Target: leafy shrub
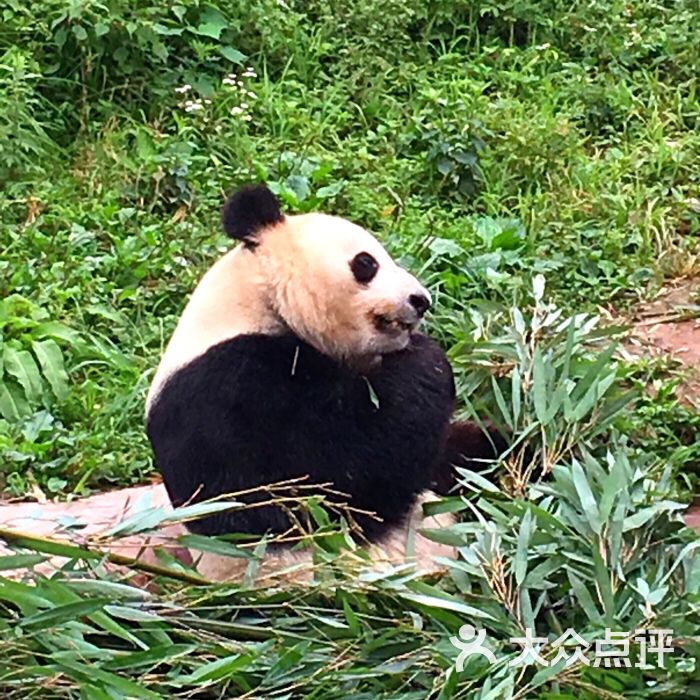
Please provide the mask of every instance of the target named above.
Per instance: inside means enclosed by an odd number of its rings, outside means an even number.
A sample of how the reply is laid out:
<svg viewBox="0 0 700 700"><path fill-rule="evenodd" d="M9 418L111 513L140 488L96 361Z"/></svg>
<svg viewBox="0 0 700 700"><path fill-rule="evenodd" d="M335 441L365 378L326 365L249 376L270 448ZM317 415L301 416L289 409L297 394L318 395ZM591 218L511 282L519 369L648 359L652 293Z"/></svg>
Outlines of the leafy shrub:
<svg viewBox="0 0 700 700"><path fill-rule="evenodd" d="M39 407L50 408L54 402L64 400L68 391L68 378L61 349L55 338L62 341L71 336L69 329L60 324L49 321L47 312L34 306L25 298L15 295L0 301L0 416L9 421L18 421L34 412Z"/></svg>
<svg viewBox="0 0 700 700"><path fill-rule="evenodd" d="M41 101L34 89L41 78L38 65L28 54L17 47L10 47L0 57L0 151L3 155L0 165L0 185L16 173L35 167L37 161L50 156L55 152L55 145L45 130L45 125L40 121Z"/></svg>

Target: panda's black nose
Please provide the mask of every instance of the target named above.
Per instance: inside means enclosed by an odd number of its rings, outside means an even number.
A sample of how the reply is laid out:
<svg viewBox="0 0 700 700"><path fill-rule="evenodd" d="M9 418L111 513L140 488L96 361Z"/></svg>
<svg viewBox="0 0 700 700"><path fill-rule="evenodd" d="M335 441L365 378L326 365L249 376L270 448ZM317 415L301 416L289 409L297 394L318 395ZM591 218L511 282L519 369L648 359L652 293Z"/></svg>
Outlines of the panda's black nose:
<svg viewBox="0 0 700 700"><path fill-rule="evenodd" d="M409 296L409 301L411 305L415 310L420 318L423 316L430 306L430 299L423 294L413 294Z"/></svg>

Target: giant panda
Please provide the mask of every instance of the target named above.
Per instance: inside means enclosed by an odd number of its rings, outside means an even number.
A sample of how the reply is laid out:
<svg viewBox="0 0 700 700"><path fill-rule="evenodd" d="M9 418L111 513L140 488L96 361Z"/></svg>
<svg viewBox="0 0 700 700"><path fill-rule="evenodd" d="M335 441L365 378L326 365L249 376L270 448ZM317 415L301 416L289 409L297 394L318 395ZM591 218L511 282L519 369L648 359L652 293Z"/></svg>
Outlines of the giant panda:
<svg viewBox="0 0 700 700"><path fill-rule="evenodd" d="M249 185L232 194L222 209L223 231L238 243L205 273L188 301L154 375L146 403L146 430L171 503L177 507L231 494L250 506L216 513L187 524L193 533L211 535L235 533L273 537L289 532L292 523L288 511L268 503L262 486L298 479L309 485L325 485L350 507L362 541L392 561L411 555L422 569L431 570L434 556L449 556L451 550L408 530L451 522L447 515L424 520L421 505L435 497L429 489L441 481L445 466L455 454L479 457L490 448L470 425L451 425L455 401L453 372L445 354L436 342L417 330L431 303L431 295L414 276L397 264L373 235L353 222L321 213L284 214L274 194L265 185ZM283 544L270 551L273 562L294 561L298 554ZM214 578L226 578L236 574L217 558L205 573Z"/></svg>

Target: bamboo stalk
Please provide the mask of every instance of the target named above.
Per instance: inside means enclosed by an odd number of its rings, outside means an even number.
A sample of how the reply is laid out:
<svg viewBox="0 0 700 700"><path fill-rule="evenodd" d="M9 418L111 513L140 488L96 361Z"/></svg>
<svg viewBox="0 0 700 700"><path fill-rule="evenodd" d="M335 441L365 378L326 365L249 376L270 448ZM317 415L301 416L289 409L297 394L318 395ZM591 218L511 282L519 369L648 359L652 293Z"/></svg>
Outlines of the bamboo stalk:
<svg viewBox="0 0 700 700"><path fill-rule="evenodd" d="M198 575L176 570L142 561L138 558L120 554L107 550L89 547L88 545L65 542L20 531L0 527L0 539L12 545L29 549L39 552L56 556L71 557L79 559L96 560L103 559L115 565L126 566L147 573L159 576L163 576L195 585L209 585L210 581Z"/></svg>

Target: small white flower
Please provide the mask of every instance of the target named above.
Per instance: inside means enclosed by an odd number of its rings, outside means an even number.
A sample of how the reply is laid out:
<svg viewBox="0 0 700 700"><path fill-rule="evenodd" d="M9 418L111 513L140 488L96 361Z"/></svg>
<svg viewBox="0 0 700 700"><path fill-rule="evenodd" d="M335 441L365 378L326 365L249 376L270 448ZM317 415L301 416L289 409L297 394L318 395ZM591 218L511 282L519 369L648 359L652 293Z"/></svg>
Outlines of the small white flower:
<svg viewBox="0 0 700 700"><path fill-rule="evenodd" d="M238 75L234 72L232 72L228 74L227 78L230 80L236 80L237 76Z"/></svg>
<svg viewBox="0 0 700 700"><path fill-rule="evenodd" d="M248 114L244 115L242 117L243 120L248 122L252 120L252 116Z"/></svg>
<svg viewBox="0 0 700 700"><path fill-rule="evenodd" d="M242 87L244 86L244 82L239 80L235 83L240 87Z"/></svg>
<svg viewBox="0 0 700 700"><path fill-rule="evenodd" d="M233 115L237 115L242 113L244 111L240 108L242 107L234 106L230 111L231 114Z"/></svg>
<svg viewBox="0 0 700 700"><path fill-rule="evenodd" d="M205 99L203 104L210 105L212 104L212 100L210 99Z"/></svg>
<svg viewBox="0 0 700 700"><path fill-rule="evenodd" d="M180 87L176 88L175 87L175 92L182 94L186 93L191 89L191 85L187 84L184 85Z"/></svg>
<svg viewBox="0 0 700 700"><path fill-rule="evenodd" d="M227 77L223 79L222 84L225 85L235 85L235 80L228 77Z"/></svg>
<svg viewBox="0 0 700 700"><path fill-rule="evenodd" d="M247 110L249 107L250 106L246 103L241 103L240 107L241 107L242 110Z"/></svg>
<svg viewBox="0 0 700 700"><path fill-rule="evenodd" d="M255 92L251 91L244 91L247 96L252 99L257 99L257 95Z"/></svg>

